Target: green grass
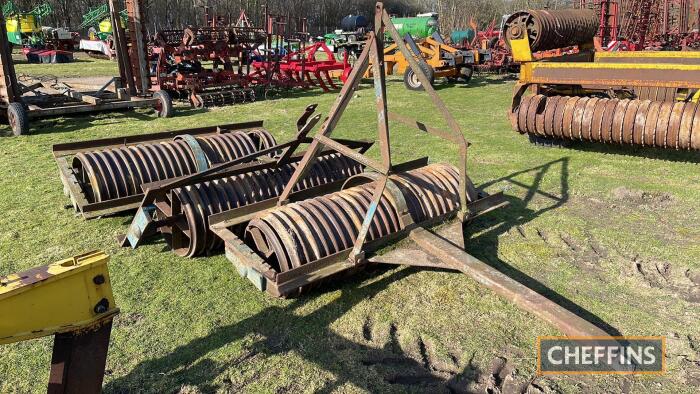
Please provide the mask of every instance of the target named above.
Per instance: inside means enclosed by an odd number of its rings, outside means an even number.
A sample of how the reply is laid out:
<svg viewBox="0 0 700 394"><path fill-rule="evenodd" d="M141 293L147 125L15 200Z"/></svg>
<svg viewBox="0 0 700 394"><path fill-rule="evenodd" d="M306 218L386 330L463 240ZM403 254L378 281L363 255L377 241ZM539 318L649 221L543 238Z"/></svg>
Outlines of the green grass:
<svg viewBox="0 0 700 394"><path fill-rule="evenodd" d="M118 66L116 61L92 58L81 52L74 52L74 63L40 64L29 64L24 56L20 54L15 54L14 57L17 75L25 74L35 76L50 75L65 78L94 77L113 76L118 75Z"/></svg>
<svg viewBox="0 0 700 394"><path fill-rule="evenodd" d="M492 78L477 79L468 87L440 88L439 93L456 116L471 143L469 176L492 192L504 191L512 205L475 222L470 229L469 252L521 281L625 335L669 335L667 376L655 377L535 378L535 340L538 335L558 334L552 327L494 295L464 275L444 271L385 267L362 273L294 300L273 300L239 277L223 255L191 260L174 257L161 241L134 250L118 248L115 237L125 231L129 215L83 222L68 210L50 148L54 143L261 119L280 141L293 138L295 119L309 103L319 103L319 111L327 113L336 95L307 92L297 97L204 111L181 107L176 118L158 119L146 113L123 113L35 122L34 135L3 139L0 148L0 273L10 273L100 248L112 256L110 268L116 300L121 310L113 331L105 381L105 392L391 392L477 389L484 393L493 361L502 356L514 373L508 382L527 384L531 380L544 391L583 392L698 392L700 322L697 305L685 297L692 288L686 272L700 270L700 210L696 201L700 191L697 155L582 144L570 149L539 149L511 130L506 117L513 82ZM0 392L37 392L45 389L52 340L44 339L0 347ZM393 155L396 161L428 155L432 161L457 162L456 147L412 130L392 124ZM353 99L338 129L338 136L374 139L376 124L372 90L365 84ZM389 82L390 108L437 126L445 126L423 96L406 90L398 80ZM396 384L398 375L414 375L422 385ZM655 266L671 264L664 278Z"/></svg>

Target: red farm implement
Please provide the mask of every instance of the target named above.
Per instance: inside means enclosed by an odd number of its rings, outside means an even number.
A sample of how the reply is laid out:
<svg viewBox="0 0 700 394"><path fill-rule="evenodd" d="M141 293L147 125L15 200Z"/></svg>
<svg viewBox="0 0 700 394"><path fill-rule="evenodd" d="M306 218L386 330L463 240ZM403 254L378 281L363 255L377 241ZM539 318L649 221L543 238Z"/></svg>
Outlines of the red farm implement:
<svg viewBox="0 0 700 394"><path fill-rule="evenodd" d="M306 47L303 42L299 50L289 53L277 61L271 60L256 61L251 64L254 71L251 75L260 80L269 80L273 85L283 88L299 88L319 87L327 92L339 88L336 83L339 80L344 82L349 74L351 67L346 54L342 62L336 59L332 50L323 42L318 42Z"/></svg>
<svg viewBox="0 0 700 394"><path fill-rule="evenodd" d="M244 66L254 49L265 42L265 34L263 30L250 27L237 27L211 26L200 28L189 27L183 30L169 30L156 33L151 46L151 80L155 89L167 91L171 96L183 100L188 100L195 107L207 107L227 105L252 101L256 100L256 94ZM208 62L212 63L211 67L204 66Z"/></svg>

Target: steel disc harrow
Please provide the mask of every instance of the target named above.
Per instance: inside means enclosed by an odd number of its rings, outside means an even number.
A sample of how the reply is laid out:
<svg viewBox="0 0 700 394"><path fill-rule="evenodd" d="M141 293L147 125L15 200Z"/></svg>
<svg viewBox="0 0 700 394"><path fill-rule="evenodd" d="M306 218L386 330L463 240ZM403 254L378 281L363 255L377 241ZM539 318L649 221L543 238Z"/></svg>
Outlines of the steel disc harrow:
<svg viewBox="0 0 700 394"><path fill-rule="evenodd" d="M374 183L368 183L338 192L279 207L252 220L246 230L246 242L254 246L260 254L266 257L266 261L276 272L285 272L352 248L371 202ZM367 241L369 242L390 236L405 228L403 207L407 208L413 222L418 223L455 212L459 207L459 175L456 168L445 164L435 164L390 177L390 182L377 207L377 212L370 226Z"/></svg>
<svg viewBox="0 0 700 394"><path fill-rule="evenodd" d="M585 97L551 96L535 95L523 98L516 114L517 122L516 131L540 137L570 140L580 140L635 145L684 150L700 150L700 104L690 102L666 102L646 100L612 99Z"/></svg>
<svg viewBox="0 0 700 394"><path fill-rule="evenodd" d="M109 149L81 152L75 155L72 164L72 169L85 194L87 200L91 203L105 201L137 195L142 193L141 185L196 173L205 170L213 165L243 157L275 145L275 140L270 133L261 129L196 137L182 134L171 141L164 142L140 144Z"/></svg>
<svg viewBox="0 0 700 394"><path fill-rule="evenodd" d="M197 108L207 108L224 106L228 105L248 103L256 101L257 97L254 89L250 88L243 88L239 89L232 89L213 91L207 91L194 94L191 98L191 104Z"/></svg>
<svg viewBox="0 0 700 394"><path fill-rule="evenodd" d="M171 203L173 216L183 215L185 220L178 220L169 231L173 232L170 237L165 237L177 255L187 257L193 257L214 252L223 247L223 241L209 231L209 216L223 212L239 208L279 196L299 164L291 163L280 167L261 170L179 188L172 190ZM295 192L347 179L362 172L365 167L350 159L337 153L319 157L307 176L294 188Z"/></svg>
<svg viewBox="0 0 700 394"><path fill-rule="evenodd" d="M528 37L532 52L549 50L590 43L598 31L600 23L594 11L587 9L564 9L562 10L529 10L519 11L513 14L507 19L504 30L508 46L511 40Z"/></svg>

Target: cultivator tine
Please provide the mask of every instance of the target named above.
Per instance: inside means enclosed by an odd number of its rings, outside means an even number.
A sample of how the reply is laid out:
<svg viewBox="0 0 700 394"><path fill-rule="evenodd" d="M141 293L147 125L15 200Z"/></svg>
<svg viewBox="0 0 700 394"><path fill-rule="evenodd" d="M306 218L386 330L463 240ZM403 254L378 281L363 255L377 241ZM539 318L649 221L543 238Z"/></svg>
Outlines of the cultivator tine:
<svg viewBox="0 0 700 394"><path fill-rule="evenodd" d="M318 104L312 104L308 106L307 106L304 113L299 117L296 123L297 129L299 133L304 127L307 123L309 119L315 112L318 106Z"/></svg>

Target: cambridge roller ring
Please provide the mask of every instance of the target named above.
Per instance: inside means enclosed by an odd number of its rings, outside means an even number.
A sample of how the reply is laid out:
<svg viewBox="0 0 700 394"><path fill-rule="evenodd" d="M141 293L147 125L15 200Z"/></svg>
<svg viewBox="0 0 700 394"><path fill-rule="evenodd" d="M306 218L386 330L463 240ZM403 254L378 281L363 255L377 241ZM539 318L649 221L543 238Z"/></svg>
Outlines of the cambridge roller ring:
<svg viewBox="0 0 700 394"><path fill-rule="evenodd" d="M550 50L572 46L591 43L599 28L599 21L594 11L586 9L566 9L562 10L525 10L516 12L509 16L504 26L504 32L507 44L510 45L510 40L528 38L530 44L530 48L533 52Z"/></svg>
<svg viewBox="0 0 700 394"><path fill-rule="evenodd" d="M689 102L668 102L645 100L614 99L587 97L552 96L534 95L523 98L512 119L517 132L539 138L561 140L578 140L682 150L700 151L700 104Z"/></svg>

